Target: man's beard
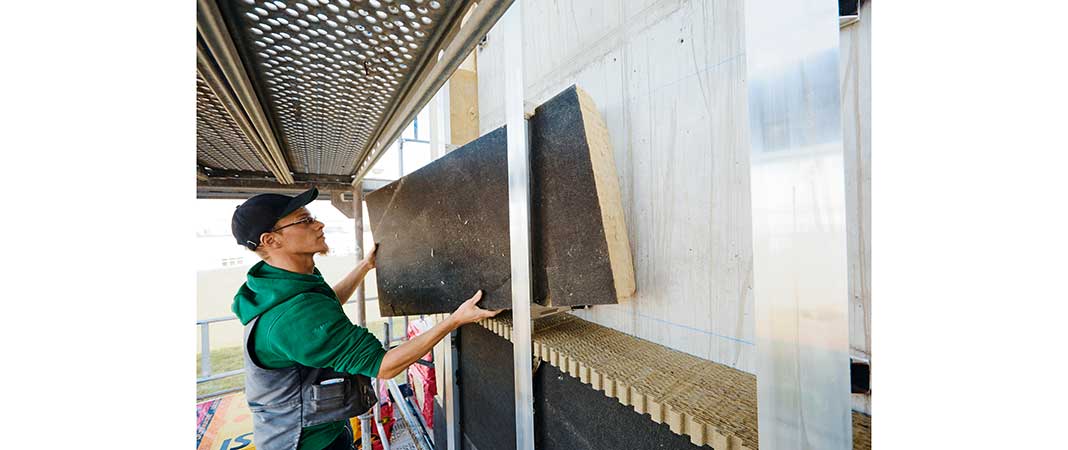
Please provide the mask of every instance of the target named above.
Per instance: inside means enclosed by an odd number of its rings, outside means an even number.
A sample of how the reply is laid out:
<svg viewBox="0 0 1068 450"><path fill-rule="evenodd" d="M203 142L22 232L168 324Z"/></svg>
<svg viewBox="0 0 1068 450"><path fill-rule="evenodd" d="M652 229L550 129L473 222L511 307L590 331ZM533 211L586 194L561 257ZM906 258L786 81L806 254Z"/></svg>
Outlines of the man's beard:
<svg viewBox="0 0 1068 450"><path fill-rule="evenodd" d="M327 256L329 252L329 248L327 245L326 248L316 254L323 256Z"/></svg>

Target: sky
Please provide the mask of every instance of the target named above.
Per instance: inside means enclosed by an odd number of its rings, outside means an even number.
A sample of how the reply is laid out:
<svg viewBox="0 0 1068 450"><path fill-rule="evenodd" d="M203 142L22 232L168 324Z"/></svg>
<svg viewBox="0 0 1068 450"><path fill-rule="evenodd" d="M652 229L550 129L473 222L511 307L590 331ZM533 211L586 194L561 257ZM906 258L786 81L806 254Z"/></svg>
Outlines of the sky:
<svg viewBox="0 0 1068 450"><path fill-rule="evenodd" d="M196 242L195 259L195 271L212 270L236 266L250 266L259 260L256 256L236 243L231 233L230 222L234 210L243 200L197 199L194 204ZM415 141L395 142L380 159L369 174L368 178L393 180L401 173L408 174L430 162L429 144L424 142L430 139L425 109L401 136ZM307 206L313 215L325 224L324 232L332 254L341 256L355 254L354 222L331 205L328 196L321 195L320 199ZM364 218L368 214L365 207Z"/></svg>

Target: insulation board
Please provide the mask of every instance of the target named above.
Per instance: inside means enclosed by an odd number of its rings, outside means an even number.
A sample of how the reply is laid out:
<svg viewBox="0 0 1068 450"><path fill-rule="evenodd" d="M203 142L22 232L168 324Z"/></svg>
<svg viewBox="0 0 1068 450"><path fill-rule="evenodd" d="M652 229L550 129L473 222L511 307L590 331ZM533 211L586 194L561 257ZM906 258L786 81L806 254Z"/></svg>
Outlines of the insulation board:
<svg viewBox="0 0 1068 450"><path fill-rule="evenodd" d="M533 355L540 364L533 374L536 448L694 448L706 446L719 450L758 449L756 378L751 374L658 345L564 313L533 321ZM461 328L459 371L462 427L464 438L478 448L514 448L514 406L511 323L506 314L480 322L485 331L469 326ZM853 449L871 449L871 417L853 412Z"/></svg>
<svg viewBox="0 0 1068 450"><path fill-rule="evenodd" d="M686 437L672 432L667 425L650 421L647 417L591 388L563 371L543 362L533 373L535 448L542 450L585 449L590 450L647 449L678 450L695 450L700 449ZM463 450L480 449L515 449L513 370L511 363L511 343L476 325L461 327L460 387L460 409ZM444 428L444 420L434 422Z"/></svg>
<svg viewBox="0 0 1068 450"><path fill-rule="evenodd" d="M480 288L485 292L480 307L502 310L511 306L511 286L507 144L505 127L500 127L367 196L370 224L378 249L376 274L381 315L388 316L451 312ZM616 303L634 293L634 272L621 205L618 179L605 125L590 97L573 85L537 108L529 120L531 197L530 206L533 295L536 302L549 307Z"/></svg>

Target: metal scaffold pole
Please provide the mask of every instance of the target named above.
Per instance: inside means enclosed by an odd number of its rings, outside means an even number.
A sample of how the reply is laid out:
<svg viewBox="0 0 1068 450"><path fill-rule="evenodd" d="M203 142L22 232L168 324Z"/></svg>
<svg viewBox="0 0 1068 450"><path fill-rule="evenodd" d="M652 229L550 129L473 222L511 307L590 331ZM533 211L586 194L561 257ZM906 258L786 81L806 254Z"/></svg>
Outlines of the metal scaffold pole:
<svg viewBox="0 0 1068 450"><path fill-rule="evenodd" d="M355 225L355 251L358 259L362 259L364 255L363 242L364 228L362 208L363 196L363 181L353 184L352 193L353 197L352 202L353 214ZM370 411L359 416L360 424L361 446L363 450L372 450L371 436L372 420L373 415ZM362 282L355 291L356 315L356 321L359 326L366 327L366 299L364 286Z"/></svg>
<svg viewBox="0 0 1068 450"><path fill-rule="evenodd" d="M513 3L503 17L505 68L505 113L507 129L509 203L509 221L511 264L513 329L512 335L514 371L516 450L534 450L533 399L532 384L531 295L530 196L529 140L524 108L523 54L522 41L523 35L521 2Z"/></svg>

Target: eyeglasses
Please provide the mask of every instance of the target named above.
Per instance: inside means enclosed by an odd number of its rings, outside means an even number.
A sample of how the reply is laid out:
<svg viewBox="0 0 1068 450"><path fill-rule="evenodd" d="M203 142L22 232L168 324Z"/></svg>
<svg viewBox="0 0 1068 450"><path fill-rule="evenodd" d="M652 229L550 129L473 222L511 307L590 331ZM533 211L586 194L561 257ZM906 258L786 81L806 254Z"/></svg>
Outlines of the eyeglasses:
<svg viewBox="0 0 1068 450"><path fill-rule="evenodd" d="M271 230L271 232L276 232L288 227L296 225L305 224L309 224L317 220L312 216L307 216L307 217L286 225L276 228Z"/></svg>

